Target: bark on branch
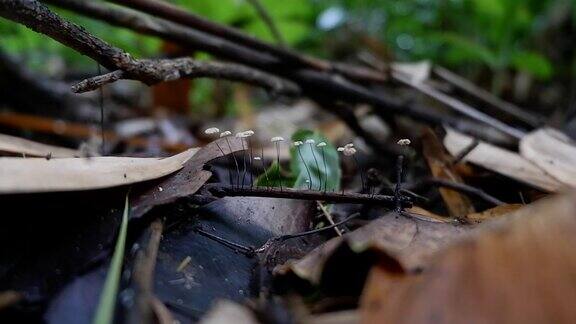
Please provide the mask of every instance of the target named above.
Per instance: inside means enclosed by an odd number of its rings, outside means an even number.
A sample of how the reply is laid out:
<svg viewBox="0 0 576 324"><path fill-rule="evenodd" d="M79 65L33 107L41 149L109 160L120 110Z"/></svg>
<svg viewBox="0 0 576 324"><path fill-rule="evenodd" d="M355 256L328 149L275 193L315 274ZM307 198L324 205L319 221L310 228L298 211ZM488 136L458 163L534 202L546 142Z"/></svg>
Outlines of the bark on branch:
<svg viewBox="0 0 576 324"><path fill-rule="evenodd" d="M138 80L150 85L182 78L198 78L205 77L235 81L239 81L258 86L270 91L275 94L288 95L296 95L300 92L298 86L292 82L277 77L268 73L237 64L216 62L205 62L196 60L189 58L179 58L175 59L147 60L139 60L135 61L138 67L129 73L122 70L118 70L99 76L84 80L72 87L72 90L77 93L94 90L105 84L112 83L122 79L133 80Z"/></svg>
<svg viewBox="0 0 576 324"><path fill-rule="evenodd" d="M248 82L282 94L297 94L299 90L294 83L252 68L235 64L228 64L213 62L201 62L186 58L171 60L135 60L126 52L109 44L94 36L78 25L68 22L51 11L47 7L35 0L5 0L0 2L0 16L10 19L23 24L35 31L47 35L65 45L95 60L114 72L86 80L73 87L73 91L80 92L92 90L103 84L114 82L121 79L127 79L138 80L149 85L185 77L209 77Z"/></svg>

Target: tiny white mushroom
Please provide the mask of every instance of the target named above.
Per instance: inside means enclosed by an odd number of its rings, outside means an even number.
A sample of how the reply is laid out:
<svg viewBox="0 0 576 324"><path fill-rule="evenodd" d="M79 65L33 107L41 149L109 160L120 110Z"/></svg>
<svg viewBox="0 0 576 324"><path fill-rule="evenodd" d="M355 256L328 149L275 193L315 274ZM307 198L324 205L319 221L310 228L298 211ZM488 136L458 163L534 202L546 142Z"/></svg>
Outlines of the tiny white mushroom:
<svg viewBox="0 0 576 324"><path fill-rule="evenodd" d="M275 137L273 137L271 138L271 142L275 143L278 142L284 141L284 138L279 136Z"/></svg>
<svg viewBox="0 0 576 324"><path fill-rule="evenodd" d="M235 137L240 138L245 138L249 136L244 132L238 132L240 133L236 133L235 136Z"/></svg>
<svg viewBox="0 0 576 324"><path fill-rule="evenodd" d="M207 129L204 132L205 134L210 135L219 133L221 131L217 128L215 127L211 127Z"/></svg>
<svg viewBox="0 0 576 324"><path fill-rule="evenodd" d="M344 152L345 151L345 147L338 147L337 150L339 152Z"/></svg>
<svg viewBox="0 0 576 324"><path fill-rule="evenodd" d="M354 144L353 143L349 143L345 145L344 148L353 148L354 146Z"/></svg>
<svg viewBox="0 0 576 324"><path fill-rule="evenodd" d="M324 142L321 142L316 145L318 147L324 147L328 145Z"/></svg>
<svg viewBox="0 0 576 324"><path fill-rule="evenodd" d="M343 154L346 156L352 156L356 153L356 149L352 147L348 148L346 148L343 150Z"/></svg>
<svg viewBox="0 0 576 324"><path fill-rule="evenodd" d="M397 141L397 144L401 146L407 146L411 144L411 141L408 139L401 139Z"/></svg>
<svg viewBox="0 0 576 324"><path fill-rule="evenodd" d="M230 131L225 131L221 133L220 136L220 137L224 137L229 136L232 134Z"/></svg>
<svg viewBox="0 0 576 324"><path fill-rule="evenodd" d="M303 144L303 142L301 141L297 141L293 142L293 144L296 148L297 147Z"/></svg>
<svg viewBox="0 0 576 324"><path fill-rule="evenodd" d="M257 156L256 156L252 159L259 161L261 160L261 157Z"/></svg>
<svg viewBox="0 0 576 324"><path fill-rule="evenodd" d="M246 136L247 137L254 135L256 133L252 130L247 130L243 132Z"/></svg>
<svg viewBox="0 0 576 324"><path fill-rule="evenodd" d="M315 140L313 139L308 139L304 142L307 144L315 144Z"/></svg>

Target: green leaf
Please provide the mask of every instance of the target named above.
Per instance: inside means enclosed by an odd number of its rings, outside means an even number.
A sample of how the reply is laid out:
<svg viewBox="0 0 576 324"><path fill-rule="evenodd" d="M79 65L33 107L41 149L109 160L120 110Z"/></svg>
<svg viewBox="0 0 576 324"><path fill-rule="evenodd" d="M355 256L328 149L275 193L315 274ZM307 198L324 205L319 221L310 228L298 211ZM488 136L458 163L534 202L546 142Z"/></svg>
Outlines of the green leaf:
<svg viewBox="0 0 576 324"><path fill-rule="evenodd" d="M256 186L271 187L280 187L281 184L283 188L284 187L293 187L296 179L291 176L285 176L280 168L280 177L278 174L278 166L277 162L273 162L270 167L257 178L256 182ZM261 170L262 165L258 162L254 161L255 162L254 167L256 169Z"/></svg>
<svg viewBox="0 0 576 324"><path fill-rule="evenodd" d="M114 312L118 290L126 241L128 222L129 204L128 193L125 199L125 205L121 225L113 256L101 294L98 307L93 322L95 324L108 324L113 322Z"/></svg>
<svg viewBox="0 0 576 324"><path fill-rule="evenodd" d="M339 191L341 174L339 156L334 146L330 144L326 138L318 133L315 133L309 130L300 130L292 135L292 141L301 141L305 143L309 139L314 140L316 144L304 144L298 147L291 146L291 170L293 175L296 179L294 185L295 188L308 188L308 180L314 190L322 189ZM322 148L315 145L324 141L327 145Z"/></svg>
<svg viewBox="0 0 576 324"><path fill-rule="evenodd" d="M282 187L303 188L307 189L309 186L307 180L309 180L308 171L310 173L312 189L316 190L325 188L329 191L339 191L341 174L339 156L334 146L330 144L324 136L309 130L300 130L292 135L292 142L297 141L305 142L306 140L311 139L315 141L314 145L306 144L300 145L300 151L295 147L291 145L290 177L286 176L281 172L278 176L278 165L275 161L263 174L259 176L256 182L257 186L280 187L280 176L282 181ZM322 148L315 145L324 141L327 145ZM256 164L255 168L260 169L262 164ZM323 166L326 161L326 168Z"/></svg>
<svg viewBox="0 0 576 324"><path fill-rule="evenodd" d="M512 56L512 63L513 67L520 71L523 71L531 74L535 77L543 80L548 79L552 76L553 72L553 68L551 62L541 54L535 52L521 51L523 52L514 53Z"/></svg>

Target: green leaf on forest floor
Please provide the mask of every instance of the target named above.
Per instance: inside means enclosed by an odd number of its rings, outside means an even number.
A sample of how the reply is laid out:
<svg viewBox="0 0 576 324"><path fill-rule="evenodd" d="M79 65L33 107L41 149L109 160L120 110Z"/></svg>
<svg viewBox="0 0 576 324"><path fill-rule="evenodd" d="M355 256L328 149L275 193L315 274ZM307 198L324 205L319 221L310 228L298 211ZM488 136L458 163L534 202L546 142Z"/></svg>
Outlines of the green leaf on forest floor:
<svg viewBox="0 0 576 324"><path fill-rule="evenodd" d="M309 188L309 182L312 189L319 190L337 191L340 187L340 182L341 174L339 156L334 146L322 135L308 130L300 130L293 134L290 145L290 152L291 156L290 165L290 172L291 176L286 176L281 171L282 183L283 186L303 189ZM278 173L277 164L273 163L267 170L265 174L260 175L257 181L257 186L266 186L279 187L280 183ZM298 149L291 144L295 141L301 141L304 143ZM316 145L321 142L327 143L323 148ZM310 139L314 140L314 144L306 144L305 142Z"/></svg>
<svg viewBox="0 0 576 324"><path fill-rule="evenodd" d="M113 322L113 318L122 267L122 263L125 249L128 223L129 203L128 194L126 194L125 205L118 237L112 259L100 297L99 304L93 322L95 324L108 324Z"/></svg>

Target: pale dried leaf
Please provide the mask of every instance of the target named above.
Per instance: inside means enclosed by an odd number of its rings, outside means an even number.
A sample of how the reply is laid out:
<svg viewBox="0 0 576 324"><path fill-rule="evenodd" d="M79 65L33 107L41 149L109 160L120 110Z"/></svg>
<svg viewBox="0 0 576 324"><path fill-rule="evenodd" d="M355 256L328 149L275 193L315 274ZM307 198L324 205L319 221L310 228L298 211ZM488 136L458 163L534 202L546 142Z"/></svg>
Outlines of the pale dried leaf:
<svg viewBox="0 0 576 324"><path fill-rule="evenodd" d="M524 137L520 142L520 154L541 168L561 182L572 187L576 187L576 146L574 142L561 132L551 128L543 128L532 132Z"/></svg>
<svg viewBox="0 0 576 324"><path fill-rule="evenodd" d="M177 155L166 158L141 158L117 157L71 158L52 159L40 158L24 158L4 157L0 158L0 194L88 190L120 186L155 179L172 173L182 168L184 163L196 153L198 149L190 149Z"/></svg>
<svg viewBox="0 0 576 324"><path fill-rule="evenodd" d="M548 174L543 170L517 153L506 150L484 142L480 142L464 159L464 160L485 168L546 191L555 192L566 186ZM447 133L444 139L444 145L451 154L455 156L473 142L473 138L458 132L451 129L447 129Z"/></svg>
<svg viewBox="0 0 576 324"><path fill-rule="evenodd" d="M80 153L79 151L62 147L54 146L32 141L26 139L8 135L0 134L0 152L4 152L34 157L43 157L50 156L54 158L78 157Z"/></svg>

